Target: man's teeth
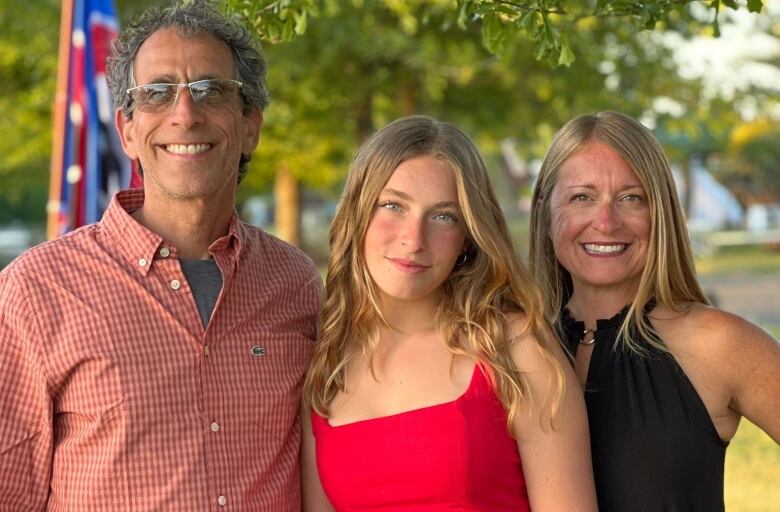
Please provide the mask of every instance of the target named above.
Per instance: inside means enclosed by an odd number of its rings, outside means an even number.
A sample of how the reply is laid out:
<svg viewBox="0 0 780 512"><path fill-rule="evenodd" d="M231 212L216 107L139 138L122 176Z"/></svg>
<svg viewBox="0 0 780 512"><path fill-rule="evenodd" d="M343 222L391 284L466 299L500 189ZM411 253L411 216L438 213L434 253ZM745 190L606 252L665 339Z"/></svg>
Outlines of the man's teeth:
<svg viewBox="0 0 780 512"><path fill-rule="evenodd" d="M584 244L585 250L590 253L605 254L615 253L623 251L626 247L626 244L598 245L600 244Z"/></svg>
<svg viewBox="0 0 780 512"><path fill-rule="evenodd" d="M207 150L212 146L209 144L192 144L188 145L180 144L170 144L166 146L167 151L177 154L194 154L202 152Z"/></svg>

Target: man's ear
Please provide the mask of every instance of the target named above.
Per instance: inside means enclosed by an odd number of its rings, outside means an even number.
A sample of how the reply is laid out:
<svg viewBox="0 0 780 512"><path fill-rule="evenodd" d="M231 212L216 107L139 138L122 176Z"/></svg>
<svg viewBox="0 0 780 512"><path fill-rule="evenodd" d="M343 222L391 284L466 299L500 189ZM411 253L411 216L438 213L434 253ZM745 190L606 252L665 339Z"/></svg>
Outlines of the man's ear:
<svg viewBox="0 0 780 512"><path fill-rule="evenodd" d="M245 129L244 138L242 142L242 154L251 154L256 148L259 142L261 128L264 120L262 111L255 107L251 112L243 116Z"/></svg>
<svg viewBox="0 0 780 512"><path fill-rule="evenodd" d="M135 143L134 124L133 119L128 119L120 108L115 111L115 125L121 141L123 150L128 157L132 160L136 160L138 156Z"/></svg>

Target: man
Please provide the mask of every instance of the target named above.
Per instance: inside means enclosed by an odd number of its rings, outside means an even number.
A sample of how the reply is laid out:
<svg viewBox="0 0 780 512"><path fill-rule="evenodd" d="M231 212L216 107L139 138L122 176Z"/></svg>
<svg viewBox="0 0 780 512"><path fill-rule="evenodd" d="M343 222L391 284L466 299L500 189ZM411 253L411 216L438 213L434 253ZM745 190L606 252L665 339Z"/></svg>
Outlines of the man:
<svg viewBox="0 0 780 512"><path fill-rule="evenodd" d="M0 510L127 511L208 510L299 511L299 391L313 341L322 280L310 260L302 252L238 220L234 208L236 188L250 155L257 145L266 101L263 60L245 29L204 1L148 12L119 36L110 63L109 80L118 110L115 119L125 152L141 166L144 188L118 193L101 221L29 250L0 274Z"/></svg>

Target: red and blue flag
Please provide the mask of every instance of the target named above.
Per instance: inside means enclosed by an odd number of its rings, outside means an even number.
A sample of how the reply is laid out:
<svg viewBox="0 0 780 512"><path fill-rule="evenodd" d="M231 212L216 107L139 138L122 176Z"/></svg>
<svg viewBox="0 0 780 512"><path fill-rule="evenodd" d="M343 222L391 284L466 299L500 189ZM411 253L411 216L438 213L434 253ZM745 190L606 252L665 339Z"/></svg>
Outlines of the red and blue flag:
<svg viewBox="0 0 780 512"><path fill-rule="evenodd" d="M82 225L94 222L99 219L115 191L128 186L131 176L130 160L124 155L114 124L114 110L106 78L106 61L110 51L112 41L116 38L118 26L113 0L72 0L70 14L63 6L63 16L71 14L71 21L67 69L67 96L63 106L65 114L60 116L60 126L55 126L55 141L61 136L61 144L56 144L53 164L49 207L49 237L57 236ZM61 51L61 59L66 54ZM64 36L61 41L68 41Z"/></svg>

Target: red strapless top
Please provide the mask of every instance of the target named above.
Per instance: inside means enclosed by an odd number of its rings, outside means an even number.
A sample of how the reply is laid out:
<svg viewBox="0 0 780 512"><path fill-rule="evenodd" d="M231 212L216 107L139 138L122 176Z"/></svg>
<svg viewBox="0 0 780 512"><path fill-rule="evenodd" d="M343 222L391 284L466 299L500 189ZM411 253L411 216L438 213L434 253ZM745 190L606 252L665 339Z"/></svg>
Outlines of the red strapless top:
<svg viewBox="0 0 780 512"><path fill-rule="evenodd" d="M332 427L324 417L312 412L312 424L316 442L316 456L320 479L327 496L338 511L370 510L374 512L449 511L530 511L517 443L507 432L506 414L482 368L476 364L468 390L455 401L378 418Z"/></svg>

